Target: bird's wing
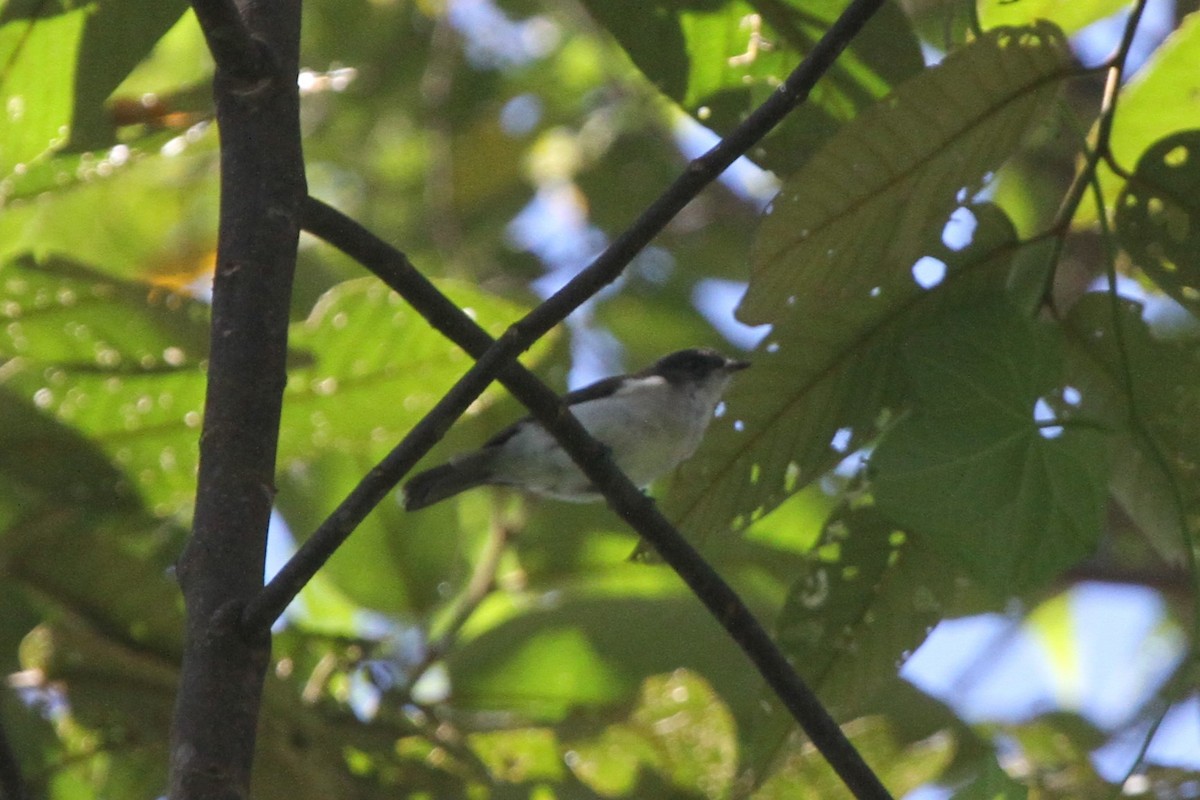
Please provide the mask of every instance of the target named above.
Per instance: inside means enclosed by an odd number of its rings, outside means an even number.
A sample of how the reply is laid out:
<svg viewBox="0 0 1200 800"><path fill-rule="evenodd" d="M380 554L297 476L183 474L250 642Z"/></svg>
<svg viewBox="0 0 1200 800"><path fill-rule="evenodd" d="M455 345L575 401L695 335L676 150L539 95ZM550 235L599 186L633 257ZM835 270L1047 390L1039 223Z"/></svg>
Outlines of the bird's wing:
<svg viewBox="0 0 1200 800"><path fill-rule="evenodd" d="M563 396L564 403L569 406L610 396L617 392L625 379L625 376L615 376L605 378L570 392Z"/></svg>
<svg viewBox="0 0 1200 800"><path fill-rule="evenodd" d="M578 404L611 396L619 389L624 379L621 375L602 379L586 386L567 393L562 397L562 401L568 406L573 406ZM497 447L505 443L524 426L534 421L531 417L527 416L518 420L495 434L484 443L483 448Z"/></svg>

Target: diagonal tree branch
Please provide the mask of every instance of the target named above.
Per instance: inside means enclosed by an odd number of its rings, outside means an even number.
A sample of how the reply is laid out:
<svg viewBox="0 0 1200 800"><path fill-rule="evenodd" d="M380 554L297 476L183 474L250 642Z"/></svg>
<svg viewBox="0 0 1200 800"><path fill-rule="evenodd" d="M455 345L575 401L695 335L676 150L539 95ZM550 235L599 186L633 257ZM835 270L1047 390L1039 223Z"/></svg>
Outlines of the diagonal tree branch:
<svg viewBox="0 0 1200 800"><path fill-rule="evenodd" d="M299 228L299 208L306 193L299 126L297 86L300 2L245 2L240 11L227 0L196 0L194 5L218 64L213 86L221 141L221 196L219 240L213 294L210 355L193 533L176 569L186 605L185 648L171 734L170 796L175 800L248 797L263 679L271 651L268 631L245 637L239 622L242 606L261 589L283 392L289 306Z"/></svg>

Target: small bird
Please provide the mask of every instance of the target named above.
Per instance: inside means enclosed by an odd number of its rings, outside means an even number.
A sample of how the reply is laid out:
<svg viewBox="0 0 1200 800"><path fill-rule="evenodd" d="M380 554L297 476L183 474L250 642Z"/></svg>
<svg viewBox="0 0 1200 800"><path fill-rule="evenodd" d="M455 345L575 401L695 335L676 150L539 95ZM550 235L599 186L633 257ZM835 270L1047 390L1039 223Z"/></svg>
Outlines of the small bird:
<svg viewBox="0 0 1200 800"><path fill-rule="evenodd" d="M709 348L676 351L637 373L607 378L567 394L562 399L586 430L609 449L614 462L641 489L694 454L734 373L750 366L747 362L731 359ZM495 435L478 450L455 456L447 463L416 475L403 488L404 508L415 511L480 485L509 485L535 495L573 502L590 502L603 498L546 429L527 416Z"/></svg>

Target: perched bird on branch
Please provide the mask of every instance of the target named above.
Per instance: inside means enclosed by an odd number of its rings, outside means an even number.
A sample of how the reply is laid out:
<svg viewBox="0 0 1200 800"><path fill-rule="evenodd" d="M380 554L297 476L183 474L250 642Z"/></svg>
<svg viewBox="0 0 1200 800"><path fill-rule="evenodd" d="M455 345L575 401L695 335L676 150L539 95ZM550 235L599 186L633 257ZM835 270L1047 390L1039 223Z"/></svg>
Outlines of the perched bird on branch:
<svg viewBox="0 0 1200 800"><path fill-rule="evenodd" d="M562 399L586 430L609 450L617 466L638 486L644 488L694 454L734 373L750 366L747 362L728 358L710 349L688 349L669 354L641 372L607 378L565 395ZM480 485L507 485L533 494L573 502L601 500L601 496L556 441L537 421L525 417L494 436L477 451L457 455L444 464L414 476L403 488L404 508L415 511Z"/></svg>

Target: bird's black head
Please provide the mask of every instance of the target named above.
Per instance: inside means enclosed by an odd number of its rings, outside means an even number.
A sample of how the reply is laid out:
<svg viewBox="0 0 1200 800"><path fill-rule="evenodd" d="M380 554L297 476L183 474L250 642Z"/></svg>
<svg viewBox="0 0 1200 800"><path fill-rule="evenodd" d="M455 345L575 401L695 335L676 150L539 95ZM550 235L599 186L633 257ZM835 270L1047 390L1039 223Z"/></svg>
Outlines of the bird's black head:
<svg viewBox="0 0 1200 800"><path fill-rule="evenodd" d="M660 359L643 373L649 375L660 375L672 384L676 384L690 381L699 382L718 372L732 373L750 366L748 362L731 359L709 348L693 348L675 352Z"/></svg>

